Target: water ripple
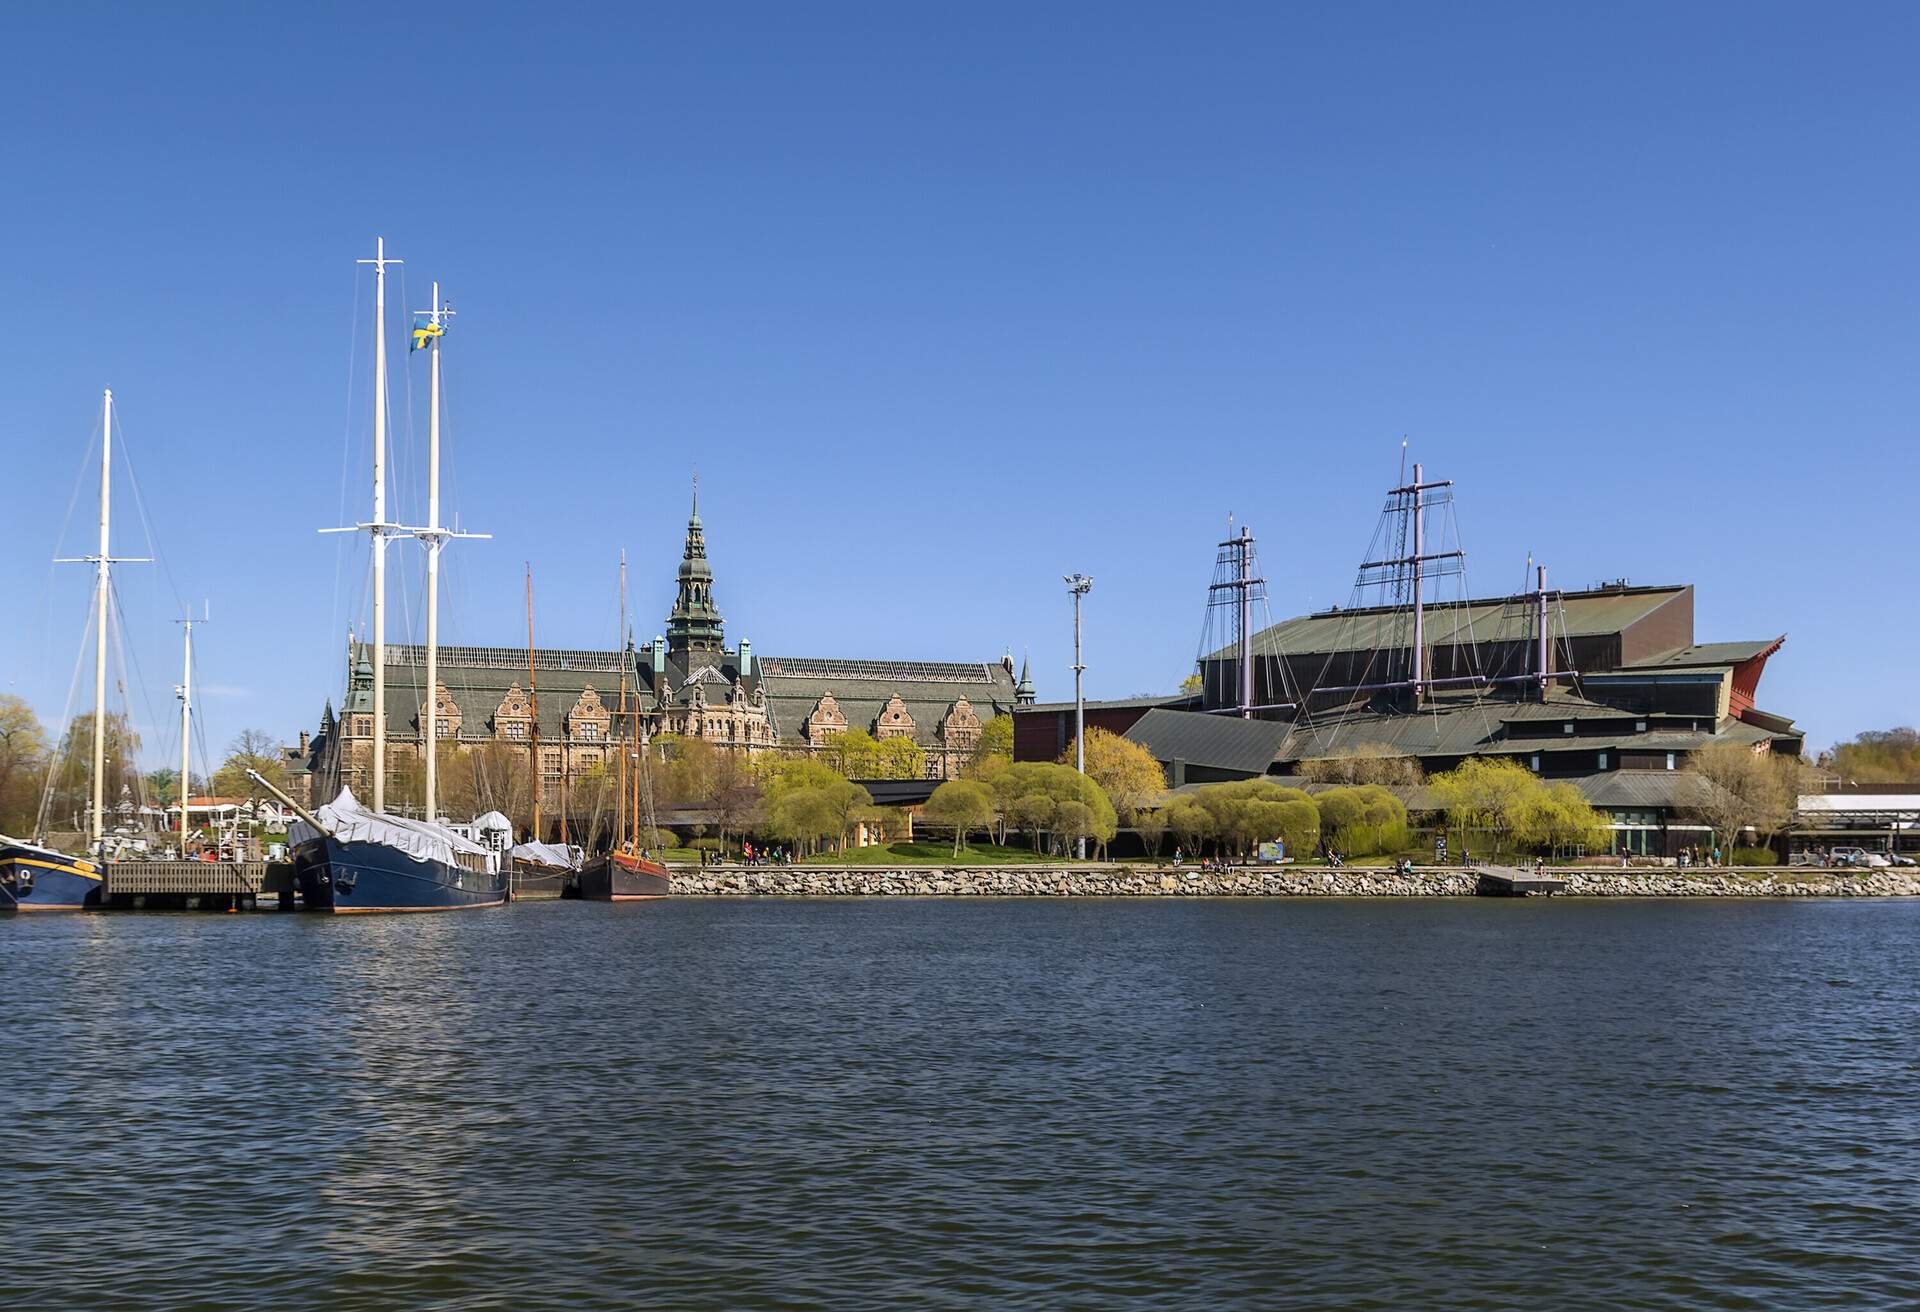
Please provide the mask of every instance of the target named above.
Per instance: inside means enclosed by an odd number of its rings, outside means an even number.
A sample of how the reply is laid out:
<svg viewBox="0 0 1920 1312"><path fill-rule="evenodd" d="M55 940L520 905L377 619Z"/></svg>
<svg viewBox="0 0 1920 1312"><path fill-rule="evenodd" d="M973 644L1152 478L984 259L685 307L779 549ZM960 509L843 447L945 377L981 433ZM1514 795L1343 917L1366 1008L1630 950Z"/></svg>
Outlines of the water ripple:
<svg viewBox="0 0 1920 1312"><path fill-rule="evenodd" d="M9 1224L0 1305L9 1308L1175 1308L1908 1307L1920 1285L1920 1086L1912 1037L1920 905L1840 901L1782 904L960 900L680 901L631 908L548 904L448 917L92 916L0 924L10 1003L0 1055L0 1196Z"/></svg>

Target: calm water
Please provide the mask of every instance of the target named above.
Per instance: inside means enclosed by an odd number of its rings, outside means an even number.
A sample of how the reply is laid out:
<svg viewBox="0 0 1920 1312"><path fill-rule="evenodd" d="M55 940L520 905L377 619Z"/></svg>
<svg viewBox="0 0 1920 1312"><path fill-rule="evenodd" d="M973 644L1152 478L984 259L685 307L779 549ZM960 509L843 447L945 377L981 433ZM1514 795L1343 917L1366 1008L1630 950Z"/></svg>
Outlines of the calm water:
<svg viewBox="0 0 1920 1312"><path fill-rule="evenodd" d="M554 904L431 917L93 916L0 923L7 1006L0 1042L0 1307L1314 1307L1916 1307L1920 1293L1920 903L716 900L618 907Z"/></svg>

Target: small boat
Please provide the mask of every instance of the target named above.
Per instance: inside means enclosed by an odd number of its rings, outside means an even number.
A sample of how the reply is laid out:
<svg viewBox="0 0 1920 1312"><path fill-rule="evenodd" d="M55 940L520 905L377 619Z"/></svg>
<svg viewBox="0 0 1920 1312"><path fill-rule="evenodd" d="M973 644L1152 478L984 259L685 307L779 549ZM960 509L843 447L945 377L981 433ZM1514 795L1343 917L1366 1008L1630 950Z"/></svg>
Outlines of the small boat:
<svg viewBox="0 0 1920 1312"><path fill-rule="evenodd" d="M633 663L630 637L622 668L614 738L620 744L616 758L619 807L616 819L616 837L610 850L598 853L583 863L568 895L583 900L618 902L652 900L670 895L672 878L664 865L647 855L640 826L644 814L647 835L658 835L649 772L644 759L648 746L637 707L630 714L626 671ZM620 568L620 623L623 634L626 628L626 564L623 552Z"/></svg>
<svg viewBox="0 0 1920 1312"><path fill-rule="evenodd" d="M441 825L375 812L361 805L347 788L314 815L299 809L289 831L295 882L306 911L341 913L432 911L504 905L507 900L506 878L495 853Z"/></svg>
<svg viewBox="0 0 1920 1312"><path fill-rule="evenodd" d="M554 844L530 842L514 845L508 852L508 885L513 897L537 899L562 897L578 875L581 865L578 849Z"/></svg>
<svg viewBox="0 0 1920 1312"><path fill-rule="evenodd" d="M100 904L103 876L94 862L0 835L0 912L92 909Z"/></svg>
<svg viewBox="0 0 1920 1312"><path fill-rule="evenodd" d="M578 897L584 900L617 902L651 900L668 896L671 890L671 876L665 866L648 857L628 851L617 850L599 854L585 863L579 873L576 885Z"/></svg>

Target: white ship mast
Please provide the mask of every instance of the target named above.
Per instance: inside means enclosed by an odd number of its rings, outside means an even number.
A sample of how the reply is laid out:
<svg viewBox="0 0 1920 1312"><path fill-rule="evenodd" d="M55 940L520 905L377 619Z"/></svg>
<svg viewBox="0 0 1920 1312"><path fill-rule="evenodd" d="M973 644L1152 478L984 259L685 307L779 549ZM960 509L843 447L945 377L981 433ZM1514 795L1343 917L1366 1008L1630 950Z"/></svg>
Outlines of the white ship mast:
<svg viewBox="0 0 1920 1312"><path fill-rule="evenodd" d="M180 805L180 857L185 858L189 828L190 790L190 756L189 751L192 701L192 673L193 659L192 634L195 623L210 622L210 611L207 617L197 621L190 616L176 622L183 626L183 679L177 690L181 705L181 745L180 770L176 788Z"/></svg>
<svg viewBox="0 0 1920 1312"><path fill-rule="evenodd" d="M437 330L428 339L430 351L430 385L428 526L410 531L427 546L426 679L424 694L424 818L431 823L437 820L437 756L438 752L437 677L439 556L444 543L450 538L485 538L491 535L448 531L440 525L441 375L441 340L454 311L442 301L437 281L432 284L432 308L418 312Z"/></svg>
<svg viewBox="0 0 1920 1312"><path fill-rule="evenodd" d="M96 565L95 666L92 744L90 824L90 851L104 857L105 817L104 791L107 637L111 568L116 563L142 563L146 558L113 558L110 553L110 519L113 400L111 389L104 389L102 416L102 461L99 500L98 553L89 557L57 558L56 563L87 563Z"/></svg>
<svg viewBox="0 0 1920 1312"><path fill-rule="evenodd" d="M385 266L404 262L384 255L384 238L376 238L376 258L355 262L373 267L375 280L375 332L374 363L373 514L370 522L321 532L369 532L373 551L372 614L374 652L372 662L372 807L376 812L384 810L386 728L385 713L385 549L388 536L402 526L388 522L386 515L385 466L387 377L385 319Z"/></svg>

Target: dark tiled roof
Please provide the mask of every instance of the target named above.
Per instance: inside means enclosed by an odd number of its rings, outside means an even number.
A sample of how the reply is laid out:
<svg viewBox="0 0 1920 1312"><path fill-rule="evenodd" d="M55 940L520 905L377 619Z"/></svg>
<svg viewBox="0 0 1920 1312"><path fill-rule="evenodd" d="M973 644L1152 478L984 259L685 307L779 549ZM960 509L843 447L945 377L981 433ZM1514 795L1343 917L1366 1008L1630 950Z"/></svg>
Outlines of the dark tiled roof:
<svg viewBox="0 0 1920 1312"><path fill-rule="evenodd" d="M1161 763L1179 760L1197 766L1256 774L1265 773L1290 730L1285 723L1165 709L1151 709L1123 735L1144 747Z"/></svg>
<svg viewBox="0 0 1920 1312"><path fill-rule="evenodd" d="M902 662L765 656L756 659L777 731L782 739L798 739L807 720L822 697L831 693L850 727L872 731L879 714L893 696L899 695L914 721L913 740L923 746L937 745L937 730L954 703L964 697L981 723L1014 709L1014 676L1004 663Z"/></svg>

